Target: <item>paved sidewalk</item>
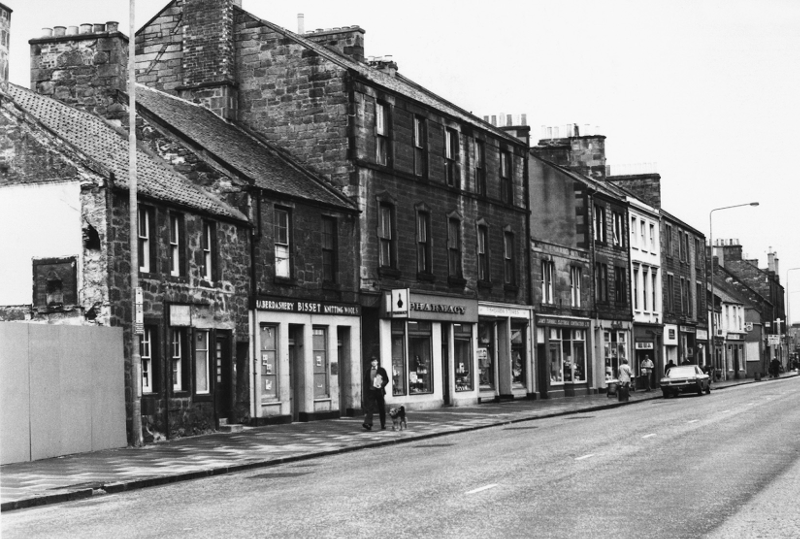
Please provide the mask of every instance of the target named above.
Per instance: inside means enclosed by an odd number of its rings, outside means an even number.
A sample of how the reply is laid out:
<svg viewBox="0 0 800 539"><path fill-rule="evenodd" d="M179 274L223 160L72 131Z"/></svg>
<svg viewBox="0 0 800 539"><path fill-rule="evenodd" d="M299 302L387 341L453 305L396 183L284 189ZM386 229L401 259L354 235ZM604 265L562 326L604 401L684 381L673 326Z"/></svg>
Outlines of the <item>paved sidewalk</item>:
<svg viewBox="0 0 800 539"><path fill-rule="evenodd" d="M238 433L197 436L134 448L121 448L0 466L0 510L6 511L165 484L185 480L274 465L392 444L411 442L439 436L542 418L598 410L660 398L661 391L633 392L628 403L621 403L605 394L552 400L520 400L461 407L409 412L408 430L392 432L390 418L387 430L363 431L361 417L250 428ZM747 379L716 383L711 387L718 389L755 381Z"/></svg>

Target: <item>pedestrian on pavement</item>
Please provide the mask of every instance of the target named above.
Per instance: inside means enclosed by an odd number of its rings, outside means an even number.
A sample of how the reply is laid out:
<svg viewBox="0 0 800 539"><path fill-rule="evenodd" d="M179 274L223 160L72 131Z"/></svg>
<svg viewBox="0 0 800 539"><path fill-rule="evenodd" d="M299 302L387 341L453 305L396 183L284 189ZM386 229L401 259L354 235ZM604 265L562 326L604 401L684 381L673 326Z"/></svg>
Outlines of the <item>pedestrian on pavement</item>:
<svg viewBox="0 0 800 539"><path fill-rule="evenodd" d="M670 359L665 368L665 374L668 374L672 368L676 366L673 360Z"/></svg>
<svg viewBox="0 0 800 539"><path fill-rule="evenodd" d="M618 396L618 401L627 401L629 395L630 385L632 377L632 372L627 359L623 358L618 370L618 379L619 383Z"/></svg>
<svg viewBox="0 0 800 539"><path fill-rule="evenodd" d="M770 375L775 378L779 377L781 363L775 356L771 361L769 367Z"/></svg>
<svg viewBox="0 0 800 539"><path fill-rule="evenodd" d="M373 417L376 407L379 415L381 430L385 430L386 419L385 398L385 387L389 381L388 375L385 369L379 366L378 356L374 355L371 358L371 366L364 378L364 396L366 411L365 421L361 426L366 430L372 430L373 422Z"/></svg>
<svg viewBox="0 0 800 539"><path fill-rule="evenodd" d="M651 389L651 374L654 368L654 364L650 358L649 355L645 355L645 359L640 363L640 369L645 381L645 391L650 393Z"/></svg>

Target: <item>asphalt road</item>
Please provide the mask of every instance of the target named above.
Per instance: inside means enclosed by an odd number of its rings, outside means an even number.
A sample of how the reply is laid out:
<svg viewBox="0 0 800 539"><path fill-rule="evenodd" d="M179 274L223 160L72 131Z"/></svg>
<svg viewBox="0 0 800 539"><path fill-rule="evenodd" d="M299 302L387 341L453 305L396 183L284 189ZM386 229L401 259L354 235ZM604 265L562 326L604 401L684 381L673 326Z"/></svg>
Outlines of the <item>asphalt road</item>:
<svg viewBox="0 0 800 539"><path fill-rule="evenodd" d="M282 466L2 514L2 539L45 537L171 537L579 537L684 538L800 537L800 398L800 378L776 382L739 386L701 396L661 399L599 412L532 421L413 443L362 451ZM408 424L413 429L413 411Z"/></svg>

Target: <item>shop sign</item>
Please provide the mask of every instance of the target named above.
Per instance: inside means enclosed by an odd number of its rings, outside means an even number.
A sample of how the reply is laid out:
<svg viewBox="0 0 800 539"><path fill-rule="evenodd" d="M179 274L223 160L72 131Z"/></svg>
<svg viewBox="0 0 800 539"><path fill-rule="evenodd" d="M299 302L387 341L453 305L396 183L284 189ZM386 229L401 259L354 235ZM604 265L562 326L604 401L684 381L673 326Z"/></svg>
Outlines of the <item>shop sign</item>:
<svg viewBox="0 0 800 539"><path fill-rule="evenodd" d="M396 289L389 291L384 294L384 308L386 315L391 318L407 318L409 314L410 302L410 290L406 288L407 289Z"/></svg>
<svg viewBox="0 0 800 539"><path fill-rule="evenodd" d="M753 324L752 322L748 322L744 324L744 327L745 331L749 332L753 330Z"/></svg>
<svg viewBox="0 0 800 539"><path fill-rule="evenodd" d="M391 318L405 318L421 320L431 320L469 322L478 322L478 306L477 301L462 298L423 294L417 294L409 293L408 288L384 293L384 316Z"/></svg>
<svg viewBox="0 0 800 539"><path fill-rule="evenodd" d="M485 305L479 304L478 309L479 316L493 316L500 317L523 318L529 318L530 314L529 310L517 308Z"/></svg>
<svg viewBox="0 0 800 539"><path fill-rule="evenodd" d="M728 333L726 338L728 339L726 340L743 340L743 336L742 334Z"/></svg>
<svg viewBox="0 0 800 539"><path fill-rule="evenodd" d="M536 322L538 326L550 326L574 328L588 328L590 324L590 321L586 319L573 319L548 316L536 316Z"/></svg>
<svg viewBox="0 0 800 539"><path fill-rule="evenodd" d="M636 342L635 343L635 349L638 350L653 350L654 348L654 343L652 342L642 342L638 341Z"/></svg>
<svg viewBox="0 0 800 539"><path fill-rule="evenodd" d="M361 312L360 305L354 304L340 304L324 302L299 300L295 300L283 298L260 298L255 300L255 309L262 311L272 311L307 314L316 314L340 316L360 316Z"/></svg>
<svg viewBox="0 0 800 539"><path fill-rule="evenodd" d="M670 326L665 326L665 333L664 344L669 345L677 345L677 326L673 325L668 325Z"/></svg>
<svg viewBox="0 0 800 539"><path fill-rule="evenodd" d="M683 333L696 333L696 328L691 326L685 326L681 325L679 330Z"/></svg>
<svg viewBox="0 0 800 539"><path fill-rule="evenodd" d="M189 305L170 305L169 309L170 325L174 327L189 327L192 325L191 318L191 310Z"/></svg>
<svg viewBox="0 0 800 539"><path fill-rule="evenodd" d="M708 331L704 329L697 329L696 336L697 340L707 340L708 338Z"/></svg>
<svg viewBox="0 0 800 539"><path fill-rule="evenodd" d="M771 335L767 335L767 341L769 346L776 346L780 345L780 335L775 335L769 334Z"/></svg>

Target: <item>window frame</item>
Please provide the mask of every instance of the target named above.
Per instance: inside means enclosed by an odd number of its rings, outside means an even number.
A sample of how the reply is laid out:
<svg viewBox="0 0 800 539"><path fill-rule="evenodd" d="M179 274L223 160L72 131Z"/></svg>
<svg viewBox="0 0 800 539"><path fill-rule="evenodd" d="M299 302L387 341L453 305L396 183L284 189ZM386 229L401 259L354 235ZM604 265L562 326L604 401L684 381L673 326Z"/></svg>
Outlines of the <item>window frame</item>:
<svg viewBox="0 0 800 539"><path fill-rule="evenodd" d="M334 216L321 215L321 225L320 244L322 261L321 262L321 271L323 283L336 283L338 271L338 231L337 220Z"/></svg>
<svg viewBox="0 0 800 539"><path fill-rule="evenodd" d="M420 209L416 211L416 230L415 234L416 240L417 270L418 275L432 275L432 252L431 229L431 221L430 212L425 209Z"/></svg>
<svg viewBox="0 0 800 539"><path fill-rule="evenodd" d="M553 260L542 260L541 265L541 270L542 274L541 281L542 304L555 304L554 276L555 271Z"/></svg>
<svg viewBox="0 0 800 539"><path fill-rule="evenodd" d="M625 240L624 231L624 224L623 220L624 216L622 213L616 211L612 211L612 244L616 247L624 247L625 245L624 238Z"/></svg>
<svg viewBox="0 0 800 539"><path fill-rule="evenodd" d="M445 182L449 187L456 188L460 188L460 177L459 173L460 153L460 145L459 132L455 129L449 127L445 127L444 132L444 155Z"/></svg>
<svg viewBox="0 0 800 539"><path fill-rule="evenodd" d="M606 218L606 211L605 207L599 204L594 204L594 229L595 241L598 243L607 244Z"/></svg>
<svg viewBox="0 0 800 539"><path fill-rule="evenodd" d="M291 279L293 275L292 238L292 213L291 209L283 206L276 206L274 209L273 220L274 270L276 278Z"/></svg>
<svg viewBox="0 0 800 539"><path fill-rule="evenodd" d="M485 141L478 139L474 139L475 163L475 173L476 191L479 196L483 197L487 197L486 169L485 152Z"/></svg>
<svg viewBox="0 0 800 539"><path fill-rule="evenodd" d="M512 179L513 173L512 155L510 150L505 149L501 149L499 157L500 159L499 175L500 179L500 200L504 203L509 204L513 204L513 183Z"/></svg>
<svg viewBox="0 0 800 539"><path fill-rule="evenodd" d="M170 361L171 385L173 393L181 393L189 391L187 377L190 370L187 366L188 338L188 328L182 327L170 326Z"/></svg>
<svg viewBox="0 0 800 539"><path fill-rule="evenodd" d="M389 167L391 163L391 125L390 108L389 104L382 101L376 101L375 110L375 141L376 147L375 160L376 164Z"/></svg>
<svg viewBox="0 0 800 539"><path fill-rule="evenodd" d="M202 278L210 282L216 280L217 251L216 232L216 222L204 219L202 222L201 239L201 245L202 259L201 268Z"/></svg>
<svg viewBox="0 0 800 539"><path fill-rule="evenodd" d="M212 338L212 331L209 329L202 329L194 328L192 332L193 336L193 344L192 348L193 356L193 368L194 372L193 383L194 394L198 396L206 396L212 394L211 363L212 350L211 346ZM199 344L201 336L205 336L205 348L201 348ZM201 389L201 381L200 376L204 376L205 380L205 387ZM204 353L203 368L201 368L201 353Z"/></svg>
<svg viewBox="0 0 800 539"><path fill-rule="evenodd" d="M507 230L504 233L504 284L511 286L516 286L517 278L515 235L513 231Z"/></svg>
<svg viewBox="0 0 800 539"><path fill-rule="evenodd" d="M489 245L489 227L484 222L477 225L477 240L476 257L479 282L487 283L491 282Z"/></svg>
<svg viewBox="0 0 800 539"><path fill-rule="evenodd" d="M395 206L387 202L380 202L378 209L378 224L377 228L378 244L378 259L379 267L394 269L396 268L396 239L395 216Z"/></svg>
<svg viewBox="0 0 800 539"><path fill-rule="evenodd" d="M461 230L462 222L460 218L449 216L447 232L448 236L447 243L448 259L448 276L452 279L463 279L463 274L462 240L461 242L462 233Z"/></svg>
<svg viewBox="0 0 800 539"><path fill-rule="evenodd" d="M579 266L570 266L570 279L571 301L571 307L576 308L580 308L582 304L581 292L582 286L582 268Z"/></svg>
<svg viewBox="0 0 800 539"><path fill-rule="evenodd" d="M666 224L665 227L665 239L664 237L665 245L666 255L672 257L674 256L673 245L673 228L671 224Z"/></svg>
<svg viewBox="0 0 800 539"><path fill-rule="evenodd" d="M314 363L313 367L314 387L314 400L325 400L330 399L331 395L330 371L329 367L330 361L328 334L329 326L314 325L312 328L312 343ZM322 347L317 347L321 341ZM322 339L316 339L321 335Z"/></svg>
<svg viewBox="0 0 800 539"><path fill-rule="evenodd" d="M427 122L426 118L418 115L413 115L413 135L414 175L424 179L428 177L428 145Z"/></svg>
<svg viewBox="0 0 800 539"><path fill-rule="evenodd" d="M595 279L596 301L599 303L608 303L609 299L608 290L608 265L605 263L597 262L595 265Z"/></svg>
<svg viewBox="0 0 800 539"><path fill-rule="evenodd" d="M137 211L138 257L139 273L155 273L155 261L156 257L155 248L155 209L149 206L143 205L139 205Z"/></svg>
<svg viewBox="0 0 800 539"><path fill-rule="evenodd" d="M140 338L140 353L142 368L142 394L151 394L157 392L157 384L156 386L158 368L157 357L157 341L155 335L157 331L157 327L150 325L144 325L144 332Z"/></svg>
<svg viewBox="0 0 800 539"><path fill-rule="evenodd" d="M169 233L168 237L169 245L169 274L173 277L182 277L185 273L185 257L183 253L183 248L185 240L184 223L183 215L177 212L170 211L168 214Z"/></svg>
<svg viewBox="0 0 800 539"><path fill-rule="evenodd" d="M621 266L614 266L615 301L616 305L627 305L627 272L625 267Z"/></svg>

